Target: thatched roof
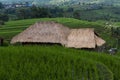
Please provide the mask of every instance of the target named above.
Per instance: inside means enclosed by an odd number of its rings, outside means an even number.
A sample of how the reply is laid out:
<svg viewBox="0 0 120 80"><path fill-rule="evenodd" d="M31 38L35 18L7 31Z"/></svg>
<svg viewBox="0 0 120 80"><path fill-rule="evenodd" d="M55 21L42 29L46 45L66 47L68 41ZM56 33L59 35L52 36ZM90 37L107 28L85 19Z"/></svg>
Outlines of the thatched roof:
<svg viewBox="0 0 120 80"><path fill-rule="evenodd" d="M102 46L105 42L105 41L96 35L95 34L94 29L90 28L85 28L83 29L72 29L70 30L70 34L69 34L67 43L66 47L82 48L95 48L97 46Z"/></svg>
<svg viewBox="0 0 120 80"><path fill-rule="evenodd" d="M54 22L40 22L36 23L25 30L21 33L14 37L13 38L11 41L12 44L19 42L22 43L27 43L25 42L30 43L59 43L66 46L67 47L82 48L95 48L97 46L102 46L105 42L104 40L99 37L95 34L94 29L90 28L76 29L69 29L69 28L64 26L61 24Z"/></svg>
<svg viewBox="0 0 120 80"><path fill-rule="evenodd" d="M104 40L101 38L95 35L96 44L97 46L101 46L106 43L105 40Z"/></svg>
<svg viewBox="0 0 120 80"><path fill-rule="evenodd" d="M35 43L33 42L40 43L59 43L63 45L67 44L66 43L67 37L69 33L69 28L64 26L61 24L54 22L38 22L36 23L25 30L21 33L14 37L11 41L12 44L19 42L23 43L28 42L30 42Z"/></svg>

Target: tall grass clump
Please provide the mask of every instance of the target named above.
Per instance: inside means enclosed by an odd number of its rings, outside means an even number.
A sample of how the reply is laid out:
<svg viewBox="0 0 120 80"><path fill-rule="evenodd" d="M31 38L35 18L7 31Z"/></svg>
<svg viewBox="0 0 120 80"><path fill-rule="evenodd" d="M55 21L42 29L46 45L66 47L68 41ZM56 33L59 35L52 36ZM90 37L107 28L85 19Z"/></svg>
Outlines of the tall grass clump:
<svg viewBox="0 0 120 80"><path fill-rule="evenodd" d="M19 46L11 46L9 47L0 47L0 80L113 80L113 74L109 68L107 66L100 62L94 61L90 59L78 56L77 57L75 53L74 56L68 49L58 46ZM69 53L71 54L68 54Z"/></svg>
<svg viewBox="0 0 120 80"><path fill-rule="evenodd" d="M93 51L89 52L91 51L84 51L72 49L68 49L70 50L66 50L65 54L69 54L74 55L81 57L87 58L92 60L95 61L100 62L107 66L112 72L114 77L114 80L119 80L120 78L120 74L119 76L120 72L120 66L119 61L120 63L120 58L118 56L114 56L103 53L91 52ZM69 51L69 53L66 52Z"/></svg>

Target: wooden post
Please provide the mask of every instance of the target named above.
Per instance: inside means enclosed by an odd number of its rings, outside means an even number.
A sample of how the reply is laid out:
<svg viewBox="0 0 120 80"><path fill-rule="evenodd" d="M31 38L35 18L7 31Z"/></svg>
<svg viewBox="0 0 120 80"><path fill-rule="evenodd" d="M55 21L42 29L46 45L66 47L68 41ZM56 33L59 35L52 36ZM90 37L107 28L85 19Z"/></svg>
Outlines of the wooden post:
<svg viewBox="0 0 120 80"><path fill-rule="evenodd" d="M1 38L0 40L0 47L1 45Z"/></svg>
<svg viewBox="0 0 120 80"><path fill-rule="evenodd" d="M3 41L4 41L1 37L0 39L0 46L3 46Z"/></svg>

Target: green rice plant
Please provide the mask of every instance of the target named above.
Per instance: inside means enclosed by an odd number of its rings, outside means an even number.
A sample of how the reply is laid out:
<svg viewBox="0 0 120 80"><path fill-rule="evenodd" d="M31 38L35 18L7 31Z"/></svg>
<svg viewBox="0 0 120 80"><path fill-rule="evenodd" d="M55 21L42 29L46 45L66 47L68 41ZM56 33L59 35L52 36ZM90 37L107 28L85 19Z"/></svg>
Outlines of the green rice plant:
<svg viewBox="0 0 120 80"><path fill-rule="evenodd" d="M76 55L76 53L74 54L72 53L71 55L71 51L74 52L74 50L62 47L55 45L57 46L14 46L4 47L0 47L0 68L0 79L15 80L99 80L103 79L104 80L108 79L109 80L113 80L113 73L105 65L100 62L94 61L90 59L82 57ZM102 76L103 74L101 73L105 73L105 75L108 75L106 79L106 76ZM104 68L104 70L101 70L101 68ZM99 64L99 68L98 66Z"/></svg>

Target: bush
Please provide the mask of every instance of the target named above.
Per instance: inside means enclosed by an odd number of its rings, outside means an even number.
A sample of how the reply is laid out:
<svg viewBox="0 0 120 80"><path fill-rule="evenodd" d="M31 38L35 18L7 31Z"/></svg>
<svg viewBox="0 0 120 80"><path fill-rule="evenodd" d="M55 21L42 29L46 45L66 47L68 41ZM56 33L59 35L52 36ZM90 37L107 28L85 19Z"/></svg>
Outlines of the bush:
<svg viewBox="0 0 120 80"><path fill-rule="evenodd" d="M0 20L4 21L8 21L9 20L9 16L6 14L0 14Z"/></svg>
<svg viewBox="0 0 120 80"><path fill-rule="evenodd" d="M5 40L4 39L3 46L9 46L9 42Z"/></svg>
<svg viewBox="0 0 120 80"><path fill-rule="evenodd" d="M0 25L4 25L5 24L4 21L0 20Z"/></svg>

